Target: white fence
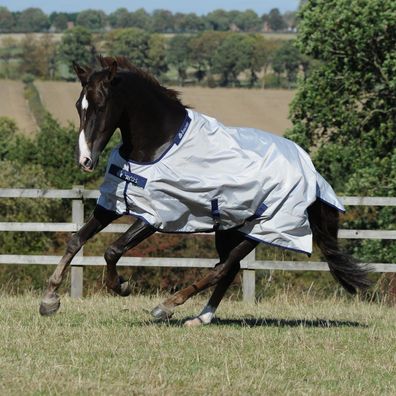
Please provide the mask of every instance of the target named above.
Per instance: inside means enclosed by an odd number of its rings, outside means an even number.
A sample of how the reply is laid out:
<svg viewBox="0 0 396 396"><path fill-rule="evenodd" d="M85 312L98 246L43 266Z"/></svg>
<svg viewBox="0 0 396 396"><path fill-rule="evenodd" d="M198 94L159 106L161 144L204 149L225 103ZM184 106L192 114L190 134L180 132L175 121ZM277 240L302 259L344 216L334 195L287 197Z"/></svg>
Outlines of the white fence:
<svg viewBox="0 0 396 396"><path fill-rule="evenodd" d="M58 223L0 222L0 232L75 232L84 224L84 199L96 199L99 195L98 190L87 190L80 186L76 186L72 189L68 190L11 189L0 189L0 198L29 198L72 199L72 223ZM243 272L243 297L245 301L254 301L255 295L255 270L291 270L328 271L328 265L324 262L286 261L266 261L256 260L256 255L254 250L241 264ZM185 267L213 268L217 261L216 259L184 258L123 257L119 262L120 266ZM71 263L71 296L79 298L83 293L83 266L105 265L104 257L88 256L83 256L83 248ZM0 254L0 264L19 264L23 265L30 264L56 265L62 256L36 255L14 255ZM339 230L339 237L347 239L396 239L396 230L344 230ZM355 206L396 206L396 197L341 197L342 202L346 205ZM396 263L371 263L374 272L396 272ZM101 232L121 233L126 231L130 224L111 224Z"/></svg>

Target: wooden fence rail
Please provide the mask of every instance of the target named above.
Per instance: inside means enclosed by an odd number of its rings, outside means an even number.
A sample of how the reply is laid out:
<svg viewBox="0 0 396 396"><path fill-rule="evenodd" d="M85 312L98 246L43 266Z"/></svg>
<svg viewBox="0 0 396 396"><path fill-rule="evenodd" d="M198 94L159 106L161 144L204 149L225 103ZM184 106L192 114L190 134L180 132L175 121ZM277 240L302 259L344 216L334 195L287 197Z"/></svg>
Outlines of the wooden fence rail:
<svg viewBox="0 0 396 396"><path fill-rule="evenodd" d="M100 192L96 190L87 190L80 186L76 186L72 189L68 190L18 189L0 189L0 198L18 198L72 199L72 223L42 223L20 222L0 222L0 232L76 232L84 223L84 200L98 198ZM256 255L254 251L241 262L243 273L242 289L244 301L253 302L255 297L255 270L329 271L326 262L293 261L264 261L256 260ZM139 257L122 257L119 262L119 266L139 266L191 268L195 267L206 268L213 268L218 260L212 259L191 258ZM104 257L84 256L82 249L73 260L71 266L71 297L81 298L83 294L83 266L105 265ZM55 265L60 261L61 256L39 255L16 255L0 254L0 264L18 264L23 265L30 264ZM339 237L347 239L381 239L396 240L396 230L339 230ZM348 206L396 206L396 197L341 197L343 204ZM375 272L396 272L396 263L372 263L371 266ZM126 224L111 224L101 232L124 233L130 225Z"/></svg>

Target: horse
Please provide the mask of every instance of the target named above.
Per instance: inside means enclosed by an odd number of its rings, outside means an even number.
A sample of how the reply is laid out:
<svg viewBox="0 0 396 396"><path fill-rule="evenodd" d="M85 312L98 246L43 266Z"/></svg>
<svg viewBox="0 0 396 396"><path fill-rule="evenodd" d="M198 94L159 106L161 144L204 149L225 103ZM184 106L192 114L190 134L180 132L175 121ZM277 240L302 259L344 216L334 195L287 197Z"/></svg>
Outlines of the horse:
<svg viewBox="0 0 396 396"><path fill-rule="evenodd" d="M93 69L73 62L73 67L82 87L76 106L80 120L77 150L79 167L86 172L93 172L100 156L116 129L120 129L122 141L110 156L100 197L88 221L69 240L64 254L49 280L39 308L40 315L51 315L58 311L60 304L58 289L73 258L84 244L113 221L124 215L133 215L136 219L129 229L105 250L107 288L118 295L129 296L132 286L117 273L116 264L122 255L156 232L214 232L219 262L207 275L167 298L150 312L158 320L169 319L177 306L203 290L215 286L209 301L198 315L185 322L187 327L210 323L225 293L240 269L240 262L261 242L268 243L284 248L310 253L313 240L318 246L327 262L332 276L351 294L369 287L368 268L340 250L338 244L339 212L344 209L329 185L314 168L307 153L294 143L284 138L251 129L226 128L216 120L198 113L183 104L177 92L162 85L149 73L135 66L125 57L99 57L100 69ZM242 146L236 145L240 139Z"/></svg>

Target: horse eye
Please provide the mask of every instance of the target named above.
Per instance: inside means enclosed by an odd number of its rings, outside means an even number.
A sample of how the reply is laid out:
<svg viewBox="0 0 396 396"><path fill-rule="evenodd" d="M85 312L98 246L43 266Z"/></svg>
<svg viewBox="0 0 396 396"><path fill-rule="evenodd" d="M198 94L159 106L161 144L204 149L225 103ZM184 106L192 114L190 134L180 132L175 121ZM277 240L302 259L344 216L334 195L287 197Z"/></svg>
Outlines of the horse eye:
<svg viewBox="0 0 396 396"><path fill-rule="evenodd" d="M105 111L106 107L106 103L100 103L102 104L98 104L96 107L97 111L101 113Z"/></svg>

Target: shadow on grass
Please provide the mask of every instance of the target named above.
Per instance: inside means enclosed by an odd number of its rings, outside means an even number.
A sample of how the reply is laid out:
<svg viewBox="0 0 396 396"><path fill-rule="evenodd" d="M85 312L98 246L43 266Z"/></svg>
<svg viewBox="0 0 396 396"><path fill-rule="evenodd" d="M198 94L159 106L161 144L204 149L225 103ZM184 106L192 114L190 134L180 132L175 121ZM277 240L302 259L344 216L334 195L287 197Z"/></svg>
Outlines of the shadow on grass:
<svg viewBox="0 0 396 396"><path fill-rule="evenodd" d="M253 318L227 319L216 318L212 321L211 325L238 327L292 327L319 328L335 328L346 327L367 328L368 326L362 323L351 321L320 319L311 320L307 319L286 319L264 318ZM192 318L188 317L180 320L172 319L165 321L153 321L150 323L154 324L177 327L182 327L185 321Z"/></svg>

